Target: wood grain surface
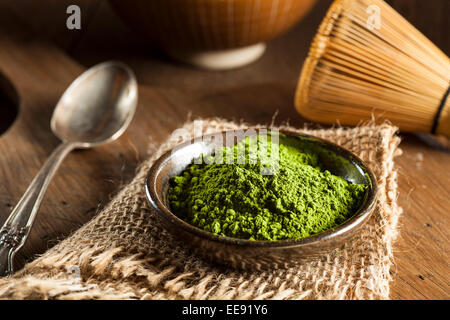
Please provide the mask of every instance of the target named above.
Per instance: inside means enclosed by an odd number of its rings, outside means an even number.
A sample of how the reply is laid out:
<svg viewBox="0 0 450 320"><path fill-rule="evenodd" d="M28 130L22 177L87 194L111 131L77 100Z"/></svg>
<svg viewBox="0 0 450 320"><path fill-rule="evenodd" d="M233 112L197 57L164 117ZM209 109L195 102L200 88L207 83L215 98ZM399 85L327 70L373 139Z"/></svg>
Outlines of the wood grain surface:
<svg viewBox="0 0 450 320"><path fill-rule="evenodd" d="M98 212L121 187L133 177L137 165L188 118L216 116L251 123L270 123L277 112L275 123L289 122L293 126L303 126L305 122L294 110L293 99L297 79L311 40L331 1L322 0L306 18L292 30L269 44L267 52L258 62L241 69L223 72L206 72L173 62L124 25L111 9L106 1L59 1L46 3L29 0L1 2L0 7L0 167L0 224L4 221L42 164L59 141L51 132L49 124L54 105L68 84L87 67L104 60L119 59L131 66L136 73L140 84L137 113L130 127L120 139L110 144L90 150L73 152L66 159L50 185L29 239L18 255L18 268L75 230ZM391 299L450 299L449 233L450 229L450 152L426 135L402 134L401 148L404 154L395 161L399 172L399 202L405 211L400 221L400 235L394 247L395 263L392 269ZM450 2L446 0L390 0L391 4L403 14L448 54L450 53L449 24ZM83 14L81 31L70 31L65 28L66 6L73 3L79 4ZM20 110L11 128L1 133L14 117L14 105ZM12 83L16 93L8 83Z"/></svg>

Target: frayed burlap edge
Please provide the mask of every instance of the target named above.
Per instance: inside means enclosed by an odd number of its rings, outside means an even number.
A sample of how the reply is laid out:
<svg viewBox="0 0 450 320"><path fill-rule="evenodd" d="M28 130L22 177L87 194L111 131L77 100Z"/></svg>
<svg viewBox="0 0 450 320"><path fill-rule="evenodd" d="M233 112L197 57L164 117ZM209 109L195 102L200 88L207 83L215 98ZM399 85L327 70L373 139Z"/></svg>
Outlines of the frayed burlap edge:
<svg viewBox="0 0 450 320"><path fill-rule="evenodd" d="M10 278L0 280L0 298L7 299L388 299L391 277L389 271L393 261L392 245L397 235L397 225L401 210L397 204L397 175L393 160L400 152L398 145L400 140L395 134L398 129L387 124L377 125L371 124L350 129L297 130L286 126L282 128L311 134L335 142L356 153L375 171L379 185L378 201L375 212L358 237L343 249L326 255L302 266L285 270L274 270L270 272L244 272L213 265L193 255L175 241L158 222L145 197L143 181L153 161L180 141L169 140L141 165L135 178L115 196L113 200L94 218L68 238L64 240ZM220 119L207 119L202 121L203 134L232 129L245 128L245 124L238 124ZM189 122L182 128L193 135L195 123Z"/></svg>

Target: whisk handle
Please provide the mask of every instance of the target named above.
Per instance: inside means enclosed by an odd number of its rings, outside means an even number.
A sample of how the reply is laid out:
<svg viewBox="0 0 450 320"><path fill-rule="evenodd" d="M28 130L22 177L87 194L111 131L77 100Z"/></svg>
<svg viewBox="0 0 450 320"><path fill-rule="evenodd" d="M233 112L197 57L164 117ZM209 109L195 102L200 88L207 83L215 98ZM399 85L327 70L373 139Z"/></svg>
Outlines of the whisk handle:
<svg viewBox="0 0 450 320"><path fill-rule="evenodd" d="M433 121L433 125L431 131L432 134L436 134L441 121L441 117L446 105L448 99L450 94L450 84L445 94L444 95L442 100L439 106ZM450 135L450 131L449 133L446 135Z"/></svg>

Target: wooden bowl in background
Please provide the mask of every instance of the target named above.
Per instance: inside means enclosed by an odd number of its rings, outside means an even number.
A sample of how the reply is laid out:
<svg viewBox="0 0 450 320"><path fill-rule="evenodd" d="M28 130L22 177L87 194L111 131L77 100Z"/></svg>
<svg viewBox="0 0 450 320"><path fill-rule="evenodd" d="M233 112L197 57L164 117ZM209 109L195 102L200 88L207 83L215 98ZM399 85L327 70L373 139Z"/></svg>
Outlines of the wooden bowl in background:
<svg viewBox="0 0 450 320"><path fill-rule="evenodd" d="M228 69L242 66L254 61L262 55L265 49L265 43L288 30L307 14L316 2L316 0L170 0L131 0L127 1L119 0L110 0L112 6L121 17L133 28L144 35L152 42L176 59L201 67L209 69Z"/></svg>

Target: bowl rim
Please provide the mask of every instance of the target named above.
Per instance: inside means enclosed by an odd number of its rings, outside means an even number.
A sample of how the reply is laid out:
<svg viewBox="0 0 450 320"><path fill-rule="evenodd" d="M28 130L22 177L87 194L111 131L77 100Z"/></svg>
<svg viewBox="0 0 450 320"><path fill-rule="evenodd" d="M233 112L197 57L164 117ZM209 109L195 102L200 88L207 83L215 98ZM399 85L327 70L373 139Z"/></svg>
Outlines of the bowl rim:
<svg viewBox="0 0 450 320"><path fill-rule="evenodd" d="M250 248L263 247L278 248L301 247L338 238L344 235L350 234L360 228L370 217L374 210L378 192L378 184L375 175L363 160L352 152L328 140L307 134L285 129L277 129L278 132L291 136L302 137L315 140L326 146L334 152L338 151L339 155L343 156L354 164L357 164L369 178L370 186L367 197L356 213L349 219L338 226L318 234L303 238L297 239L278 240L274 241L270 240L250 240L228 237L215 234L196 227L181 219L166 206L159 197L155 187L156 178L164 164L169 160L173 150L175 149L179 150L192 144L198 142L198 138L203 138L234 131L236 130L227 130L214 133L193 138L177 145L166 152L155 161L149 170L145 180L145 191L147 199L151 205L160 216L174 227L182 229L190 234L210 241L237 246ZM243 130L254 129L259 132L259 130L264 129L270 131L274 128L266 127L248 127Z"/></svg>

